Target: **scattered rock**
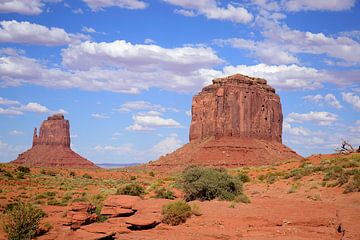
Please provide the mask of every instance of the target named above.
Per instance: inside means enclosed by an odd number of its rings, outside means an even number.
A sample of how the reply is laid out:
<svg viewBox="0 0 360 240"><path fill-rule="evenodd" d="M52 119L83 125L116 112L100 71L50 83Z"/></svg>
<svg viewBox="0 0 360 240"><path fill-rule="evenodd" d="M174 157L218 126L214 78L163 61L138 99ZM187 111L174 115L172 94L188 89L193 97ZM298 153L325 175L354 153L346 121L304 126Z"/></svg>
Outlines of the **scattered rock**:
<svg viewBox="0 0 360 240"><path fill-rule="evenodd" d="M120 207L114 207L104 206L102 209L100 214L103 215L109 215L111 217L125 217L133 215L135 212L134 210Z"/></svg>
<svg viewBox="0 0 360 240"><path fill-rule="evenodd" d="M94 206L89 203L81 202L77 202L79 203L73 203L69 206L67 214L67 221L65 225L70 226L72 230L74 230L79 229L81 225L89 224L96 221L97 217L96 213L91 213L91 211L95 210L95 206Z"/></svg>
<svg viewBox="0 0 360 240"><path fill-rule="evenodd" d="M94 233L80 229L66 236L66 240L78 240L82 239L91 240L98 240L113 239L112 237L116 234L110 234L112 235L101 233Z"/></svg>
<svg viewBox="0 0 360 240"><path fill-rule="evenodd" d="M141 198L137 196L121 195L112 195L107 197L103 203L103 207L101 211L101 215L106 215L112 217L127 217L133 215L136 211L133 207L137 202L141 200Z"/></svg>
<svg viewBox="0 0 360 240"><path fill-rule="evenodd" d="M138 213L128 218L127 217L126 223L130 225L128 228L132 230L144 230L153 228L160 223L161 223L161 214L153 213Z"/></svg>
<svg viewBox="0 0 360 240"><path fill-rule="evenodd" d="M103 205L109 207L119 207L127 209L132 209L135 204L136 203L141 200L141 198L137 196L123 195L113 195L109 196L104 200Z"/></svg>

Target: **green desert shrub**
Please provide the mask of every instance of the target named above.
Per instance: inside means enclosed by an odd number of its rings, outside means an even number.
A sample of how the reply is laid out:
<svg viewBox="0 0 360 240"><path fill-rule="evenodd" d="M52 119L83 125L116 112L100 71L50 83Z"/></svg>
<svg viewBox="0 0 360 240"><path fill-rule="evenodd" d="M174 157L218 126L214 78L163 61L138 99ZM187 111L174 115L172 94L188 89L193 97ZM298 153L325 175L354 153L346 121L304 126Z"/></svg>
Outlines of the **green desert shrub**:
<svg viewBox="0 0 360 240"><path fill-rule="evenodd" d="M4 171L3 175L8 178L13 178L13 176L10 172L6 171Z"/></svg>
<svg viewBox="0 0 360 240"><path fill-rule="evenodd" d="M25 173L23 172L17 172L16 175L17 179L24 179L25 177Z"/></svg>
<svg viewBox="0 0 360 240"><path fill-rule="evenodd" d="M44 192L43 194L48 198L52 198L56 196L56 192Z"/></svg>
<svg viewBox="0 0 360 240"><path fill-rule="evenodd" d="M25 166L19 166L18 168L17 166L17 171L20 172L27 174L30 173L30 168Z"/></svg>
<svg viewBox="0 0 360 240"><path fill-rule="evenodd" d="M360 192L360 172L357 172L353 177L352 181L348 183L345 187L344 193L356 192Z"/></svg>
<svg viewBox="0 0 360 240"><path fill-rule="evenodd" d="M241 182L246 183L246 182L250 182L250 177L245 173L239 173L238 175L238 179L239 178Z"/></svg>
<svg viewBox="0 0 360 240"><path fill-rule="evenodd" d="M56 172L52 170L48 170L42 169L40 173L46 175L51 176L55 176L58 174Z"/></svg>
<svg viewBox="0 0 360 240"><path fill-rule="evenodd" d="M48 199L47 204L53 206L67 206L67 203L65 202L60 201L57 199L51 198L53 199Z"/></svg>
<svg viewBox="0 0 360 240"><path fill-rule="evenodd" d="M178 201L170 203L169 203L163 206L162 214L163 216L162 222L166 223L167 224L175 226L185 222L187 218L189 218L192 214L192 210L190 205L184 201Z"/></svg>
<svg viewBox="0 0 360 240"><path fill-rule="evenodd" d="M140 196L144 194L145 192L144 188L140 185L137 183L129 183L124 185L120 188L118 189L116 194L121 195L125 195Z"/></svg>
<svg viewBox="0 0 360 240"><path fill-rule="evenodd" d="M192 214L196 216L201 216L202 214L201 207L200 209L199 205L193 203L192 205L191 203L191 206Z"/></svg>
<svg viewBox="0 0 360 240"><path fill-rule="evenodd" d="M6 213L5 222L3 226L4 230L7 234L9 240L29 240L35 235L37 228L38 230L40 220L45 216L44 212L40 209L29 203L19 203L15 205L14 204L13 208Z"/></svg>
<svg viewBox="0 0 360 240"><path fill-rule="evenodd" d="M90 174L86 173L85 174L84 173L82 177L88 179L92 179L92 176Z"/></svg>
<svg viewBox="0 0 360 240"><path fill-rule="evenodd" d="M72 171L68 174L72 177L75 177L76 175L74 171Z"/></svg>
<svg viewBox="0 0 360 240"><path fill-rule="evenodd" d="M155 177L155 173L152 171L150 171L149 174L149 176L154 177Z"/></svg>
<svg viewBox="0 0 360 240"><path fill-rule="evenodd" d="M246 195L242 193L243 194L241 194L237 196L236 195L235 202L239 202L247 204L252 202L251 201L250 198Z"/></svg>
<svg viewBox="0 0 360 240"><path fill-rule="evenodd" d="M195 167L190 167L184 170L182 174L181 185L184 191L186 201L197 200L211 200L217 198L224 200L234 200L236 196L242 193L242 183L239 179L228 174L225 169L215 168L208 168L204 167L194 166Z"/></svg>
<svg viewBox="0 0 360 240"><path fill-rule="evenodd" d="M155 191L155 198L173 199L175 199L175 198L172 191L163 187L160 188L156 190Z"/></svg>

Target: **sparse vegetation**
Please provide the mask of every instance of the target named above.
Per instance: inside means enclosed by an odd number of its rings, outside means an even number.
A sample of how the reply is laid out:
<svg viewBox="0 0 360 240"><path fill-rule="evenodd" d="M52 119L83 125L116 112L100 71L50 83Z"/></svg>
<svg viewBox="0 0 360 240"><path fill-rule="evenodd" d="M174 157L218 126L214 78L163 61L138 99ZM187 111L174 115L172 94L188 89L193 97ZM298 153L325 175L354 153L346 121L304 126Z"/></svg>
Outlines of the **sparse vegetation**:
<svg viewBox="0 0 360 240"><path fill-rule="evenodd" d="M90 174L86 173L82 175L83 178L88 179L92 179L92 176Z"/></svg>
<svg viewBox="0 0 360 240"><path fill-rule="evenodd" d="M149 174L149 176L154 177L155 177L155 173L152 171L150 171Z"/></svg>
<svg viewBox="0 0 360 240"><path fill-rule="evenodd" d="M30 168L25 166L19 166L18 168L17 166L17 171L20 172L24 173L25 174L31 173L30 172Z"/></svg>
<svg viewBox="0 0 360 240"><path fill-rule="evenodd" d="M192 210L190 205L184 201L177 201L165 205L162 211L163 217L162 221L167 224L175 226L180 224L186 222L186 219L190 217L192 214Z"/></svg>
<svg viewBox="0 0 360 240"><path fill-rule="evenodd" d="M202 167L195 166L185 169L182 175L181 185L185 193L185 200L189 201L197 199L200 200L211 200L217 198L224 200L234 200L236 196L242 193L242 183L239 179L228 174L225 169L218 169Z"/></svg>
<svg viewBox="0 0 360 240"><path fill-rule="evenodd" d="M236 206L236 202L234 201L232 201L229 206L229 208L235 208Z"/></svg>
<svg viewBox="0 0 360 240"><path fill-rule="evenodd" d="M357 171L354 175L352 181L345 186L344 194L345 193L356 192L360 192L360 171Z"/></svg>
<svg viewBox="0 0 360 240"><path fill-rule="evenodd" d="M140 185L137 183L129 183L124 185L120 188L118 189L116 194L121 195L125 195L140 196L144 194L145 192L144 188Z"/></svg>
<svg viewBox="0 0 360 240"><path fill-rule="evenodd" d="M201 216L202 214L202 212L199 206L199 205L193 203L192 205L191 203L191 206L192 214L196 216Z"/></svg>
<svg viewBox="0 0 360 240"><path fill-rule="evenodd" d="M246 203L246 204L251 203L251 201L249 197L243 193L241 194L237 196L236 195L235 202L239 202Z"/></svg>
<svg viewBox="0 0 360 240"><path fill-rule="evenodd" d="M25 173L23 172L17 172L16 175L17 179L24 179L25 177Z"/></svg>
<svg viewBox="0 0 360 240"><path fill-rule="evenodd" d="M241 181L244 183L250 182L250 178L247 174L247 173L242 172L238 174L238 177L240 180Z"/></svg>
<svg viewBox="0 0 360 240"><path fill-rule="evenodd" d="M293 184L289 190L288 192L289 194L294 193L296 192L299 187L299 185L297 184Z"/></svg>
<svg viewBox="0 0 360 240"><path fill-rule="evenodd" d="M170 191L170 190L163 187L160 188L155 191L155 198L173 199L175 199L175 198L172 191Z"/></svg>
<svg viewBox="0 0 360 240"><path fill-rule="evenodd" d="M307 176L318 173L323 173L323 181L321 184L321 186L333 187L346 185L344 186L349 190L345 190L347 193L352 186L354 186L353 183L346 184L352 179L356 178L351 176L353 176L360 172L360 154L353 154L349 157L337 157L329 159L322 160L320 164L315 166L305 159L298 168L294 168L290 170L286 171L277 171L269 172L262 174L257 177L260 181L265 181L270 184L281 179L287 179L291 178L295 181ZM296 191L295 186L287 192L290 193Z"/></svg>
<svg viewBox="0 0 360 240"><path fill-rule="evenodd" d="M46 175L51 176L55 176L58 174L56 172L52 170L48 170L42 169L40 173Z"/></svg>
<svg viewBox="0 0 360 240"><path fill-rule="evenodd" d="M5 223L3 227L8 236L8 240L30 240L35 234L39 226L39 223L42 217L44 217L44 212L33 205L29 203L18 203L13 206L10 210L6 212L6 218Z"/></svg>
<svg viewBox="0 0 360 240"><path fill-rule="evenodd" d="M12 179L13 177L13 175L8 171L4 171L4 174L3 175L8 178Z"/></svg>
<svg viewBox="0 0 360 240"><path fill-rule="evenodd" d="M308 196L308 198L314 201L321 201L321 197L320 194L316 193L318 194L311 195L313 196Z"/></svg>

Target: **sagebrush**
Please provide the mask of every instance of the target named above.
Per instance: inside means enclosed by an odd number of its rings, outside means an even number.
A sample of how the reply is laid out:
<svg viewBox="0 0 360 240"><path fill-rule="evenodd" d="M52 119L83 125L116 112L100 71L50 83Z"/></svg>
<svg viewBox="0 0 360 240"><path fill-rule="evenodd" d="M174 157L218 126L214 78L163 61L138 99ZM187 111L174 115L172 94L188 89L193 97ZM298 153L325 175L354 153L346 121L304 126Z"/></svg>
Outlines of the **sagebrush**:
<svg viewBox="0 0 360 240"><path fill-rule="evenodd" d="M29 240L35 235L37 230L39 226L40 220L44 217L45 213L40 209L30 203L17 203L8 211L6 213L4 227L3 225L4 230L7 234L9 240Z"/></svg>
<svg viewBox="0 0 360 240"><path fill-rule="evenodd" d="M181 185L184 191L186 201L199 200L211 200L217 198L224 200L233 200L242 193L242 183L240 179L232 176L227 173L225 169L217 168L211 168L195 166L196 167L190 167L184 170L182 174Z"/></svg>

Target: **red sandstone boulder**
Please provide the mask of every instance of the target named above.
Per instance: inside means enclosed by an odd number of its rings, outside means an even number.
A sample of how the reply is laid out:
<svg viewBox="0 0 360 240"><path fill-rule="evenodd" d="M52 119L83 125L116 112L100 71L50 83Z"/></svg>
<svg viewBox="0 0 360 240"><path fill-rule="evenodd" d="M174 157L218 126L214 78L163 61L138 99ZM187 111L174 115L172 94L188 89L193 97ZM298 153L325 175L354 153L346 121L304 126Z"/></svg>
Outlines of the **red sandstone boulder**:
<svg viewBox="0 0 360 240"><path fill-rule="evenodd" d="M91 211L95 210L96 207L92 205L89 203L81 202L77 202L79 203L73 203L68 207L67 218L67 223L64 225L70 226L72 230L74 230L79 229L81 225L89 224L93 222L97 219L97 215L95 213L91 213Z"/></svg>
<svg viewBox="0 0 360 240"><path fill-rule="evenodd" d="M104 206L101 211L100 214L103 215L109 215L111 217L120 217L132 215L134 212L135 211L131 209L121 208L123 207L108 206Z"/></svg>
<svg viewBox="0 0 360 240"><path fill-rule="evenodd" d="M132 229L136 230L145 229L149 229L154 227L160 223L161 223L162 218L162 214L161 214L163 206L168 203L172 201L171 200L165 199L148 199L140 201L139 201L132 207L137 210L136 214L126 219L126 223L129 224L129 228Z"/></svg>
<svg viewBox="0 0 360 240"><path fill-rule="evenodd" d="M126 223L130 225L129 228L135 230L145 229L149 229L154 227L160 223L161 223L161 214L147 213L140 214L138 213L128 218L127 217Z"/></svg>
<svg viewBox="0 0 360 240"><path fill-rule="evenodd" d="M111 217L124 217L129 216L135 213L135 209L132 209L135 204L139 201L141 200L141 198L137 196L121 195L112 195L107 197L103 203L103 207L101 211L102 216L103 215L107 215Z"/></svg>
<svg viewBox="0 0 360 240"><path fill-rule="evenodd" d="M137 202L141 200L141 198L137 196L123 195L111 195L106 198L103 203L104 206L113 207L120 207L126 209L131 209Z"/></svg>

